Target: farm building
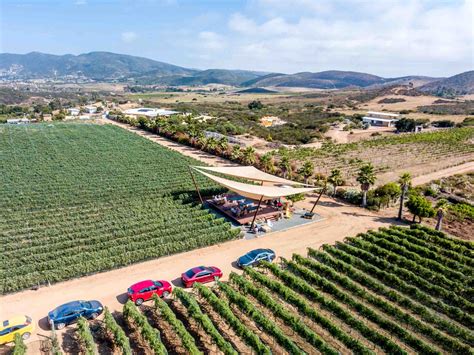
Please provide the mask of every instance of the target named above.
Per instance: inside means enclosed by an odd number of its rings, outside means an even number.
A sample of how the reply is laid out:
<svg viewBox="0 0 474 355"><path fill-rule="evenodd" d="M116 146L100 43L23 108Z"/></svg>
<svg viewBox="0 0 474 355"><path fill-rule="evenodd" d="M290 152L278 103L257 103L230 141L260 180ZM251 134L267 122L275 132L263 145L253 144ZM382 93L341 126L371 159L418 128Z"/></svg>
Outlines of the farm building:
<svg viewBox="0 0 474 355"><path fill-rule="evenodd" d="M69 108L68 111L69 115L74 116L78 116L80 114L80 110L76 108Z"/></svg>
<svg viewBox="0 0 474 355"><path fill-rule="evenodd" d="M97 112L97 107L93 106L87 106L83 109L86 114L93 114Z"/></svg>
<svg viewBox="0 0 474 355"><path fill-rule="evenodd" d="M132 108L134 109L129 109L124 111L124 114L132 116L144 116L149 117L166 116L170 116L174 114L178 114L180 112L168 110L155 108Z"/></svg>
<svg viewBox="0 0 474 355"><path fill-rule="evenodd" d="M399 115L390 113L380 112L369 111L366 116L363 117L363 122L366 123L370 124L372 126L393 127L396 121L398 121Z"/></svg>

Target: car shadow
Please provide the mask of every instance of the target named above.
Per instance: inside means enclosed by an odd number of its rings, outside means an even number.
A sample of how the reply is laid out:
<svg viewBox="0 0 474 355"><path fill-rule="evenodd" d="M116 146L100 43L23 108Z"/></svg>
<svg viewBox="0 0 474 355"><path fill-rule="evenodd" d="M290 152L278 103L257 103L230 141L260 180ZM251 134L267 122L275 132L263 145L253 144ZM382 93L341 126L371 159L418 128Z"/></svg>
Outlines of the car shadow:
<svg viewBox="0 0 474 355"><path fill-rule="evenodd" d="M123 293L116 296L117 301L121 304L125 304L127 302L128 298L128 294L127 293Z"/></svg>
<svg viewBox="0 0 474 355"><path fill-rule="evenodd" d="M172 280L171 281L172 285L175 287L179 287L184 288L184 285L180 277L176 278Z"/></svg>
<svg viewBox="0 0 474 355"><path fill-rule="evenodd" d="M50 325L48 322L48 318L47 317L43 317L38 321L38 325L42 330L46 330L47 331L51 330Z"/></svg>
<svg viewBox="0 0 474 355"><path fill-rule="evenodd" d="M237 261L233 261L231 264L231 266L235 269L240 271L242 270L238 265Z"/></svg>

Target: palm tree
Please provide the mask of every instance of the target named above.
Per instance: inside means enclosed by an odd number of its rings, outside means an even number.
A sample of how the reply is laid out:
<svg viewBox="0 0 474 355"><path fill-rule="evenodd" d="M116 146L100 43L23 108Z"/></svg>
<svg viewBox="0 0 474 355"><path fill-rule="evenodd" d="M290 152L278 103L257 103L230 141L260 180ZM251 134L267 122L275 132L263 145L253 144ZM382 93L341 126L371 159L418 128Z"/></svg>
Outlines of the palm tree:
<svg viewBox="0 0 474 355"><path fill-rule="evenodd" d="M282 157L278 165L281 170L283 174L283 177L286 178L292 174L290 161L289 160L288 156L282 156Z"/></svg>
<svg viewBox="0 0 474 355"><path fill-rule="evenodd" d="M402 219L403 212L403 208L405 197L409 187L411 184L411 177L410 173L406 172L400 175L398 182L400 184L401 190L400 203L399 207L398 218L397 219L401 221Z"/></svg>
<svg viewBox="0 0 474 355"><path fill-rule="evenodd" d="M238 145L234 145L233 144L232 149L230 156L231 160L240 162L240 161L242 157L242 151L240 146Z"/></svg>
<svg viewBox="0 0 474 355"><path fill-rule="evenodd" d="M442 228L443 219L449 207L449 204L447 200L445 199L440 199L436 205L437 210L438 208L437 215L437 223L435 229L441 232Z"/></svg>
<svg viewBox="0 0 474 355"><path fill-rule="evenodd" d="M207 140L206 149L207 151L211 153L215 153L218 147L218 141L214 138L212 137Z"/></svg>
<svg viewBox="0 0 474 355"><path fill-rule="evenodd" d="M242 162L246 165L254 165L256 162L256 152L254 148L250 146L249 146L243 150L242 157Z"/></svg>
<svg viewBox="0 0 474 355"><path fill-rule="evenodd" d="M327 180L330 183L334 186L334 195L336 195L337 189L337 187L343 185L344 181L343 176L342 178L342 173L340 169L339 169L336 168L331 170L331 173Z"/></svg>
<svg viewBox="0 0 474 355"><path fill-rule="evenodd" d="M366 207L367 205L367 193L370 187L370 186L374 184L376 180L376 176L374 172L374 168L372 164L371 163L367 163L361 167L358 173L357 179L356 179L361 185L361 189L363 194L362 199L362 207Z"/></svg>
<svg viewBox="0 0 474 355"><path fill-rule="evenodd" d="M271 154L272 153L266 153L260 157L260 168L264 171L268 173L274 173L275 169L275 167L273 157Z"/></svg>
<svg viewBox="0 0 474 355"><path fill-rule="evenodd" d="M304 183L307 184L309 179L314 173L314 163L308 160L303 165L299 170L298 173L302 175L304 179Z"/></svg>
<svg viewBox="0 0 474 355"><path fill-rule="evenodd" d="M226 137L221 137L218 141L218 151L220 155L225 154L227 151L229 147L228 141Z"/></svg>

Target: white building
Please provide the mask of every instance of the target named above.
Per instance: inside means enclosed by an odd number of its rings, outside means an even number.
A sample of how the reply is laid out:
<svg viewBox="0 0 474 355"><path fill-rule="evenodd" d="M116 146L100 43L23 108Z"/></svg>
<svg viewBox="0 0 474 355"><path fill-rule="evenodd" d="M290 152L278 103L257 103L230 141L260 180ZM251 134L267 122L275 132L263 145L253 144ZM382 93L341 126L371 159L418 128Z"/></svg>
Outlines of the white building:
<svg viewBox="0 0 474 355"><path fill-rule="evenodd" d="M74 116L78 116L80 112L80 110L76 108L69 108L68 111L69 115Z"/></svg>
<svg viewBox="0 0 474 355"><path fill-rule="evenodd" d="M393 127L395 123L399 119L399 115L390 113L369 111L363 118L363 122L366 123L370 124L372 126Z"/></svg>
<svg viewBox="0 0 474 355"><path fill-rule="evenodd" d="M30 122L30 120L26 118L19 118L17 119L7 119L7 124L25 124Z"/></svg>
<svg viewBox="0 0 474 355"><path fill-rule="evenodd" d="M88 114L93 114L97 112L97 107L93 106L87 106L84 108L84 112Z"/></svg>
<svg viewBox="0 0 474 355"><path fill-rule="evenodd" d="M180 113L176 111L154 108L135 108L133 109L129 109L124 111L124 114L132 116L139 116L154 117L152 118L159 116L169 116Z"/></svg>

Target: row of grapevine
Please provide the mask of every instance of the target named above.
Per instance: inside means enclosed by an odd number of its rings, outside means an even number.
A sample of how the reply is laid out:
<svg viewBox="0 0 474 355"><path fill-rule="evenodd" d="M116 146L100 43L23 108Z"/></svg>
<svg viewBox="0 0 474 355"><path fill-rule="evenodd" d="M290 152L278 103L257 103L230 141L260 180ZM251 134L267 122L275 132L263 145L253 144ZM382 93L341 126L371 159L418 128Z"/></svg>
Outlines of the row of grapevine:
<svg viewBox="0 0 474 355"><path fill-rule="evenodd" d="M295 255L294 258L298 264L291 262L286 263L290 269L293 267L297 270L303 270L296 265L303 265L329 280L334 281L348 291L362 299L375 308L386 314L391 316L399 322L408 325L414 333L418 333L428 338L433 342L438 344L448 351L455 349L458 351L469 351L469 347L462 344L462 343L444 335L443 333L420 321L408 313L386 301L380 297L375 296L369 293L348 278L341 275L332 269L314 261Z"/></svg>
<svg viewBox="0 0 474 355"><path fill-rule="evenodd" d="M325 265L336 271L340 277L346 276L351 280L355 281L362 286L371 291L385 298L389 301L397 304L401 307L406 309L415 314L427 323L432 325L452 336L468 343L474 345L474 337L471 332L459 326L454 322L448 320L442 316L435 313L428 307L436 305L433 303L429 303L425 306L412 300L412 297L407 297L391 288L388 287L376 279L363 272L359 271L354 267L342 260L330 257L329 254L312 249L309 249L308 255L322 264L320 265ZM311 267L313 265L309 259L298 256L294 256L295 260Z"/></svg>
<svg viewBox="0 0 474 355"><path fill-rule="evenodd" d="M183 323L179 320L171 309L166 302L155 294L153 298L155 310L158 311L165 321L168 322L179 337L185 349L191 354L203 354L196 345L195 340L187 330Z"/></svg>
<svg viewBox="0 0 474 355"><path fill-rule="evenodd" d="M104 313L104 324L105 330L111 334L112 336L114 346L118 348L120 352L124 355L132 355L132 351L129 340L122 328L118 324L115 319L110 312L106 306Z"/></svg>
<svg viewBox="0 0 474 355"><path fill-rule="evenodd" d="M98 353L96 345L88 323L83 317L80 317L77 323L77 333L81 346L82 350L85 355L94 355Z"/></svg>
<svg viewBox="0 0 474 355"><path fill-rule="evenodd" d="M250 294L258 300L265 307L272 311L275 316L279 317L290 327L310 344L322 353L325 354L339 354L336 350L330 346L318 335L303 322L298 316L284 308L281 304L276 301L268 294L260 288L259 288L235 273L231 273L230 277L230 281L235 284L244 294L246 293Z"/></svg>
<svg viewBox="0 0 474 355"><path fill-rule="evenodd" d="M133 302L127 301L123 309L123 315L127 322L138 328L142 337L143 337L154 353L160 355L164 355L168 354L167 350L163 344L161 340L160 332L156 329L152 327L149 323L147 319L137 308Z"/></svg>
<svg viewBox="0 0 474 355"><path fill-rule="evenodd" d="M190 293L186 292L179 288L175 288L174 294L184 305L187 309L189 315L201 325L204 329L212 338L216 343L219 348L224 354L229 355L237 355L238 353L230 343L223 337L209 317L209 316L202 311L197 301Z"/></svg>

